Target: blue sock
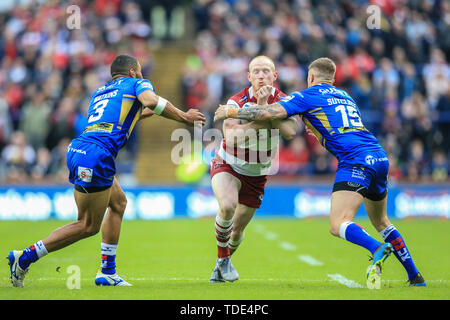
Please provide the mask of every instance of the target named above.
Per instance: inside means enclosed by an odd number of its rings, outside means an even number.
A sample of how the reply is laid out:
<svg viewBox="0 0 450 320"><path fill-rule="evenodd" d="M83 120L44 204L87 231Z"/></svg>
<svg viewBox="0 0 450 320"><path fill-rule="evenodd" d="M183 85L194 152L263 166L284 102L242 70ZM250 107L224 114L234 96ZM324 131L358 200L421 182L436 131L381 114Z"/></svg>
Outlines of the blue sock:
<svg viewBox="0 0 450 320"><path fill-rule="evenodd" d="M399 261L400 261L407 272L409 279L413 279L417 274L419 272L414 263L412 259L408 249L401 235L396 228L392 224L380 232L380 236L381 235L385 242L391 243L394 249L394 254Z"/></svg>
<svg viewBox="0 0 450 320"><path fill-rule="evenodd" d="M101 272L104 274L108 274L110 275L116 273L116 265L115 261L116 255L116 250L118 246L119 245L114 245L103 243L101 243Z"/></svg>
<svg viewBox="0 0 450 320"><path fill-rule="evenodd" d="M43 241L39 241L23 250L23 254L20 256L19 260L19 264L20 268L24 269L28 268L31 263L35 262L40 258L44 256L48 253L45 247L42 242Z"/></svg>
<svg viewBox="0 0 450 320"><path fill-rule="evenodd" d="M343 222L340 227L340 237L355 244L359 245L367 249L373 254L377 248L381 245L381 243L368 234L366 230L361 226L353 222Z"/></svg>

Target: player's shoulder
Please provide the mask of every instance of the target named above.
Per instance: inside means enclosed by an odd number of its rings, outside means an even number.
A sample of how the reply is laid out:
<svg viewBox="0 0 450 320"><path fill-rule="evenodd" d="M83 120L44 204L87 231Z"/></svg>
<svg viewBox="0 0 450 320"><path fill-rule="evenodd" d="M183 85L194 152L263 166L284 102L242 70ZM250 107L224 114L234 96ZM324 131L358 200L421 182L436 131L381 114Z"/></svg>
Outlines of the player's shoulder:
<svg viewBox="0 0 450 320"><path fill-rule="evenodd" d="M336 95L348 98L350 98L350 96L346 91L333 86L333 85L323 83L311 87L304 91L307 91L312 94L325 95Z"/></svg>
<svg viewBox="0 0 450 320"><path fill-rule="evenodd" d="M288 95L286 94L278 88L275 87L274 89L275 89L273 94L274 98L279 100L285 97L286 96Z"/></svg>
<svg viewBox="0 0 450 320"><path fill-rule="evenodd" d="M153 91L154 91L154 88L152 83L147 79L140 78L126 77L122 77L124 78L117 79L115 82L116 86L122 89L126 89L130 88L135 89L149 89Z"/></svg>
<svg viewBox="0 0 450 320"><path fill-rule="evenodd" d="M246 87L234 95L229 98L227 102L228 105L234 105L238 107L241 107L245 105L250 99L249 91L249 87Z"/></svg>
<svg viewBox="0 0 450 320"><path fill-rule="evenodd" d="M283 96L280 101L284 102L288 102L292 100L299 99L304 99L307 94L306 92L305 94L305 90L299 90L293 92L288 95Z"/></svg>

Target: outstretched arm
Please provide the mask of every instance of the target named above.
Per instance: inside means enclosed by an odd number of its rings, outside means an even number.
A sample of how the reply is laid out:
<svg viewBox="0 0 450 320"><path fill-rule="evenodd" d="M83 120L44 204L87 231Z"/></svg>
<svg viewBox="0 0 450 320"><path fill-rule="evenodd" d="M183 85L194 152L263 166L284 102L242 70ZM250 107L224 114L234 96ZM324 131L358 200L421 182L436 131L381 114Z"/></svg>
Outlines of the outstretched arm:
<svg viewBox="0 0 450 320"><path fill-rule="evenodd" d="M156 95L153 91L149 90L145 90L138 96L138 100L142 103L143 106L149 108L156 114L175 121L182 122L192 125L198 121L204 124L206 119L202 113L195 109L191 109L187 112L183 112L183 111L177 108L171 103L165 99Z"/></svg>
<svg viewBox="0 0 450 320"><path fill-rule="evenodd" d="M287 113L285 109L278 103L273 104L260 106L249 107L237 109L224 105L219 106L215 113L214 121L222 120L228 118L234 118L248 120L248 121L263 120L261 121L270 120L283 119L287 117Z"/></svg>

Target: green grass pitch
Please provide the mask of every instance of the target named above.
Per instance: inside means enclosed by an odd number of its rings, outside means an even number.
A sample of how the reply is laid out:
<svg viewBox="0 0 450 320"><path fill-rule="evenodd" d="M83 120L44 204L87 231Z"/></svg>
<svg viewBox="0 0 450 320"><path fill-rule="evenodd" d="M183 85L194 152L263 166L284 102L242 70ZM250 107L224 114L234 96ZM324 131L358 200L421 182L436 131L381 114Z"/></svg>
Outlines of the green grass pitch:
<svg viewBox="0 0 450 320"><path fill-rule="evenodd" d="M95 287L94 278L100 264L100 234L80 241L64 249L50 254L31 266L25 280L25 288L12 288L9 279L9 269L5 258L0 266L0 300L115 300L329 300L392 300L450 300L450 221L433 219L392 220L402 234L416 264L429 285L424 288L406 286L407 274L393 254L384 264L381 290L370 290L365 287L365 272L369 263L367 250L329 235L327 218L305 219L255 218L247 227L244 243L231 258L241 278L233 283L210 284L208 281L215 263L216 253L213 218L154 221L123 221L117 260L118 272L134 287ZM22 249L34 242L43 238L54 229L69 222L53 221L0 221L0 253L4 258L11 249ZM80 271L80 289L69 289L67 285L72 264L78 266ZM362 225L375 237L382 240L367 219L355 220Z"/></svg>

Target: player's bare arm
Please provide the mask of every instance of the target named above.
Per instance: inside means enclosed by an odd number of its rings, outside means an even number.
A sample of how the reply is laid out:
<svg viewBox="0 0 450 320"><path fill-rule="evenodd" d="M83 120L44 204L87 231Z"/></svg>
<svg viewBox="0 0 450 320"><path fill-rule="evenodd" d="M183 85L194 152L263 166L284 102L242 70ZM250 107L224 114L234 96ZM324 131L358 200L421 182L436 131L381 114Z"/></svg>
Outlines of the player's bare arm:
<svg viewBox="0 0 450 320"><path fill-rule="evenodd" d="M266 121L254 121L250 122L242 123L237 119L227 119L224 121L223 128L224 138L229 145L238 144L242 143L248 140L250 136L248 133L253 131L257 131L261 129L270 129L270 123Z"/></svg>
<svg viewBox="0 0 450 320"><path fill-rule="evenodd" d="M259 106L255 106L238 109L230 107L225 105L220 105L218 109L216 110L214 120L215 122L229 118L241 119L250 121L261 120L263 121L268 120L286 119L287 113L280 103L274 103L274 104Z"/></svg>
<svg viewBox="0 0 450 320"><path fill-rule="evenodd" d="M143 106L151 109L153 113L155 113L166 118L192 125L196 122L200 122L203 124L205 123L206 119L203 114L196 109L191 109L185 112L175 107L172 103L161 97L156 94L150 90L146 90L139 95L138 99L142 104Z"/></svg>
<svg viewBox="0 0 450 320"><path fill-rule="evenodd" d="M292 116L288 118L283 120L284 119L271 120L270 123L272 128L277 129L281 132L280 133L285 139L290 140L294 138L296 136L299 125L297 124L299 123L295 116Z"/></svg>

